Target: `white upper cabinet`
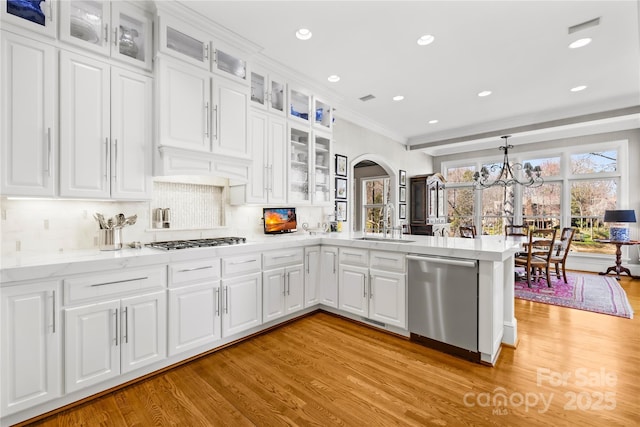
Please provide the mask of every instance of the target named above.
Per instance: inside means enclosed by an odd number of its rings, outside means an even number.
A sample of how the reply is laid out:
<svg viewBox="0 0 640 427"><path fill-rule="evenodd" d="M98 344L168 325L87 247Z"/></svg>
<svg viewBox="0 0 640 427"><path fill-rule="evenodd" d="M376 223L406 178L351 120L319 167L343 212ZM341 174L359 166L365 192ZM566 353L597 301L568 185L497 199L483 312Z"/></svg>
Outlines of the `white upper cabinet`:
<svg viewBox="0 0 640 427"><path fill-rule="evenodd" d="M309 124L311 104L311 95L302 90L289 87L289 100L288 117L299 122L300 123Z"/></svg>
<svg viewBox="0 0 640 427"><path fill-rule="evenodd" d="M309 190L311 146L310 132L308 126L307 128L289 125L289 152L288 201L291 203L310 203L311 199Z"/></svg>
<svg viewBox="0 0 640 427"><path fill-rule="evenodd" d="M332 188L330 176L332 154L331 145L331 139L329 135L314 131L313 135L314 139L313 150L313 164L314 172L313 177L314 181L313 204L331 204L331 188Z"/></svg>
<svg viewBox="0 0 640 427"><path fill-rule="evenodd" d="M32 196L54 196L56 191L56 173L57 133L56 110L57 103L56 92L57 61L55 47L2 31L1 59L1 73L2 71L0 106L1 142L0 140L2 173L1 178L1 191L3 195Z"/></svg>
<svg viewBox="0 0 640 427"><path fill-rule="evenodd" d="M249 157L250 150L247 136L248 112L249 88L241 84L222 77L213 77L213 107L211 111L212 115L212 151L216 153L236 157Z"/></svg>
<svg viewBox="0 0 640 427"><path fill-rule="evenodd" d="M60 39L64 41L89 50L147 69L151 70L152 30L152 15L128 3L119 1L115 2L86 0L67 0L61 2L60 19Z"/></svg>
<svg viewBox="0 0 640 427"><path fill-rule="evenodd" d="M150 198L151 140L152 126L151 122L152 80L144 76L118 69L100 61L63 51L60 56L60 81L60 195L71 197L112 198L140 200Z"/></svg>
<svg viewBox="0 0 640 427"><path fill-rule="evenodd" d="M252 67L251 72L251 106L263 109L276 114L284 116L286 113L287 95L286 84L283 78L256 67Z"/></svg>
<svg viewBox="0 0 640 427"><path fill-rule="evenodd" d="M333 110L331 106L326 102L315 96L313 98L313 124L317 127L328 131L332 130L333 120Z"/></svg>
<svg viewBox="0 0 640 427"><path fill-rule="evenodd" d="M25 0L7 0L1 2L0 15L2 22L35 32L52 38L56 37L57 10L58 4L58 0L29 1Z"/></svg>
<svg viewBox="0 0 640 427"><path fill-rule="evenodd" d="M210 71L218 72L225 76L246 82L248 78L247 73L247 63L242 54L240 54L233 48L214 40L208 33L200 30L192 24L181 20L167 13L159 13L159 19L158 50L189 63Z"/></svg>

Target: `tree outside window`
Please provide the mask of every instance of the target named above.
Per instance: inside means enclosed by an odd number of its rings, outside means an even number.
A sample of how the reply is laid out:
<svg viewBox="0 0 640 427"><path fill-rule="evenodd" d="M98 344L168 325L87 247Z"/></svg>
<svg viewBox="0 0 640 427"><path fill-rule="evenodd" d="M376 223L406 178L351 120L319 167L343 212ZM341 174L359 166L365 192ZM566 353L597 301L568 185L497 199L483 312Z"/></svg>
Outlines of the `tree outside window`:
<svg viewBox="0 0 640 427"><path fill-rule="evenodd" d="M384 208L388 201L390 196L389 191L390 191L389 178L371 178L362 180L363 202L363 214L365 230L374 230L379 231L382 227Z"/></svg>

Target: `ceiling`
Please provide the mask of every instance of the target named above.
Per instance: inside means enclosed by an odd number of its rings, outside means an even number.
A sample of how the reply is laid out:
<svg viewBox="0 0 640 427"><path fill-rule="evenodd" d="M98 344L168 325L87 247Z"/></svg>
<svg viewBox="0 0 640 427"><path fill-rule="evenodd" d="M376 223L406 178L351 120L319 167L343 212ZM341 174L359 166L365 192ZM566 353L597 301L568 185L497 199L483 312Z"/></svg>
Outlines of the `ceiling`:
<svg viewBox="0 0 640 427"><path fill-rule="evenodd" d="M500 142L499 136L507 131L515 136L509 141L516 144L567 136L640 127L640 5L638 0L615 1L331 1L210 1L186 0L187 6L259 46L260 55L287 66L333 96L338 116L369 124L372 129L435 156L485 147L488 141ZM306 41L295 39L294 32L301 27L311 29L313 37ZM568 28L600 17L599 24L570 33ZM571 42L584 37L593 38L589 45L576 49L567 48ZM416 39L425 34L432 34L436 40L428 46L419 46ZM326 78L333 73L342 77L338 83L329 83ZM373 94L376 98L363 103L359 98ZM587 85L584 91L570 92L577 85ZM478 93L486 89L493 93L479 98ZM394 95L404 95L404 101L392 101Z"/></svg>

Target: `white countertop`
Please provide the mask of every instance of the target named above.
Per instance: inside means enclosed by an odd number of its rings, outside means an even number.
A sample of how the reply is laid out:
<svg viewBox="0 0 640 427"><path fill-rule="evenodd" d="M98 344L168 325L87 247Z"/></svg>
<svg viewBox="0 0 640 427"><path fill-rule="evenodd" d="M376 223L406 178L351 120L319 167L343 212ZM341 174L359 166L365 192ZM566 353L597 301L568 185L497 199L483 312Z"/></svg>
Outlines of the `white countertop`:
<svg viewBox="0 0 640 427"><path fill-rule="evenodd" d="M103 251L92 249L52 253L37 253L21 254L11 257L3 257L0 264L0 280L2 284L9 282L57 277L116 268L163 264L197 258L229 256L259 251L283 249L298 246L306 246L320 244L368 249L489 261L504 261L518 251L521 241L501 236L483 236L473 239L408 235L404 235L401 242L390 240L382 241L360 240L362 233L331 233L320 235L311 235L301 232L285 235L263 236L247 239L247 243L243 244L210 248L199 248L167 251L145 247L141 249L124 249L116 251Z"/></svg>

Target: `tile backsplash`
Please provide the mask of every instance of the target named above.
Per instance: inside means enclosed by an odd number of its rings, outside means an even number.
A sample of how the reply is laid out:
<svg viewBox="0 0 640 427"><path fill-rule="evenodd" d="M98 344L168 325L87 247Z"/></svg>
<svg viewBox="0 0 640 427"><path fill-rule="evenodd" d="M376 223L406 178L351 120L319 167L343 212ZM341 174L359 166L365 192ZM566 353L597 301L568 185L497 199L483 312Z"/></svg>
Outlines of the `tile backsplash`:
<svg viewBox="0 0 640 427"><path fill-rule="evenodd" d="M40 199L0 199L1 256L13 256L20 253L46 253L90 249L97 249L97 222L94 218L94 213L98 212L109 218L121 212L127 217L136 214L138 218L136 224L123 228L123 238L125 243L137 241L144 243L155 241L230 236L255 237L263 235L262 221L262 206L232 206L228 203L226 187L218 186L155 182L152 201L138 202ZM318 223L327 222L327 216L334 210L330 207L309 207L298 207L298 223L308 222L313 228ZM172 212L171 229L153 229L151 225L151 210L155 207L170 207Z"/></svg>

